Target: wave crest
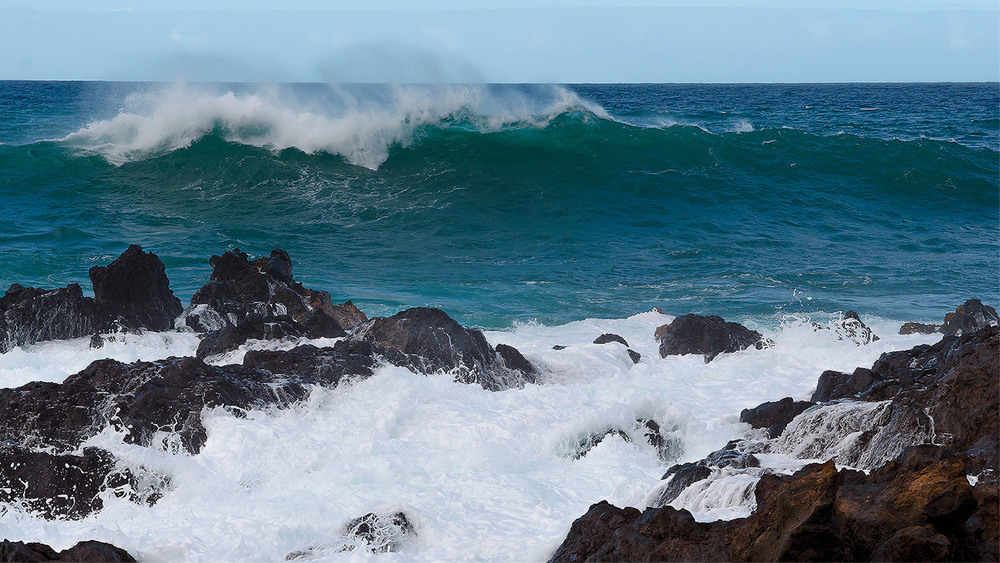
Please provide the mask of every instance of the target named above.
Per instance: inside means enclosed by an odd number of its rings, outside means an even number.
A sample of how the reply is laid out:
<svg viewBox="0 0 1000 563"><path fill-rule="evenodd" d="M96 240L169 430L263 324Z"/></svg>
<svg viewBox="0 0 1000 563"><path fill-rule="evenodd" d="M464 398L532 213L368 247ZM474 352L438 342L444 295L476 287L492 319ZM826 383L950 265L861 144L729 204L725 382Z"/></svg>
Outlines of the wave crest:
<svg viewBox="0 0 1000 563"><path fill-rule="evenodd" d="M353 89L331 86L317 91L312 99L302 99L279 87L237 93L233 91L217 92L185 85L175 85L159 92L130 95L128 107L112 118L89 123L60 141L78 149L99 154L115 166L181 149L206 136L219 136L227 141L279 151L294 148L310 154L323 152L338 155L355 165L375 169L388 158L392 146L409 146L424 127L457 128L485 133L510 128L542 128L561 115L576 112L601 119L611 119L601 106L585 101L566 88L554 86L521 90L511 87L461 85L417 86L359 85Z"/></svg>

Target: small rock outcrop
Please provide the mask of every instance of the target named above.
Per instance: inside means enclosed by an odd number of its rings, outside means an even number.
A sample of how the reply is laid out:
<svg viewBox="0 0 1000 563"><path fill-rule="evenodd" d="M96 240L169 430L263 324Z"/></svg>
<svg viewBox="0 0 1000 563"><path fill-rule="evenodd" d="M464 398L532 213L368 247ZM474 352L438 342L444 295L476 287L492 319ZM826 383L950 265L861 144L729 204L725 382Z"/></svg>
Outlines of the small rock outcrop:
<svg viewBox="0 0 1000 563"><path fill-rule="evenodd" d="M33 562L63 561L68 562L113 563L133 562L137 561L126 551L111 544L92 540L82 541L67 549L57 553L48 545L35 542L10 541L5 539L0 543L0 561Z"/></svg>
<svg viewBox="0 0 1000 563"><path fill-rule="evenodd" d="M703 354L706 364L722 353L739 351L752 346L760 350L768 345L760 333L733 322L727 322L719 316L704 316L693 314L688 314L676 318L670 323L656 329L654 336L659 343L660 357L671 355Z"/></svg>
<svg viewBox="0 0 1000 563"><path fill-rule="evenodd" d="M975 332L987 327L1000 325L1000 318L994 308L983 304L979 299L970 299L958 307L954 312L946 314L940 330L945 335L959 335Z"/></svg>
<svg viewBox="0 0 1000 563"><path fill-rule="evenodd" d="M985 490L978 494L967 481L965 463L936 446L919 446L906 450L898 460L869 474L848 470L838 471L833 462L809 465L791 476L763 475L756 488L757 510L747 518L706 523L697 523L688 511L666 506L641 511L634 508L618 508L604 501L592 506L587 513L572 524L569 534L549 561L705 561L956 560L996 560L995 530L988 530L981 511L996 512L997 507L981 507L978 499L992 494Z"/></svg>
<svg viewBox="0 0 1000 563"><path fill-rule="evenodd" d="M367 550L374 553L398 552L403 542L415 534L415 529L404 512L398 512L387 515L369 513L352 520L345 525L343 536L349 539L359 540L367 546Z"/></svg>
<svg viewBox="0 0 1000 563"><path fill-rule="evenodd" d="M744 409L739 416L741 422L750 424L752 428L766 428L769 438L776 438L781 435L788 423L797 416L815 403L810 401L794 401L790 396L777 401L763 403L752 409Z"/></svg>
<svg viewBox="0 0 1000 563"><path fill-rule="evenodd" d="M841 337L852 341L859 345L865 345L879 340L879 337L866 325L862 322L857 312L853 311L847 311L838 325L837 332Z"/></svg>
<svg viewBox="0 0 1000 563"><path fill-rule="evenodd" d="M624 338L619 335L612 333L605 333L596 338L593 343L596 344L604 344L612 342L617 342L623 344L624 346L629 347L628 342Z"/></svg>
<svg viewBox="0 0 1000 563"><path fill-rule="evenodd" d="M140 246L132 245L108 266L94 266L89 272L95 295L94 299L101 313L112 322L128 330L149 330L160 331L172 328L174 320L181 312L183 308L180 301L171 291L163 262L155 254L143 252Z"/></svg>
<svg viewBox="0 0 1000 563"><path fill-rule="evenodd" d="M0 300L0 354L14 347L50 340L73 338L117 330L165 330L171 327L174 319L182 310L180 302L170 290L163 264L155 254L143 252L140 246L132 245L109 265L91 268L90 274L95 294L94 298L84 297L79 284L71 284L64 288L48 290L24 287L13 283Z"/></svg>
<svg viewBox="0 0 1000 563"><path fill-rule="evenodd" d="M234 350L251 339L273 339L293 337L341 337L368 318L349 301L335 306L328 292L307 289L293 279L291 261L287 253L280 249L273 250L270 256L253 260L237 248L218 256L211 256L210 263L213 268L209 283L200 288L192 298L190 306L184 310L177 324L207 334L199 348L197 357L202 358Z"/></svg>
<svg viewBox="0 0 1000 563"><path fill-rule="evenodd" d="M582 437L578 440L573 453L573 459L579 459L585 456L592 449L603 441L607 436L616 435L626 442L631 443L635 440L647 443L655 448L661 461L666 462L676 459L680 450L680 444L673 439L664 435L659 424L654 420L646 418L638 418L632 426L623 428L609 427Z"/></svg>
<svg viewBox="0 0 1000 563"><path fill-rule="evenodd" d="M455 372L457 382L478 384L488 390L496 391L535 382L535 370L514 348L505 345L500 354L489 345L481 331L464 327L440 310L434 308L418 307L405 310L390 317L376 317L354 331L349 339L366 341L384 350L398 354L387 358L391 363L426 373L441 371Z"/></svg>
<svg viewBox="0 0 1000 563"><path fill-rule="evenodd" d="M922 334L931 334L937 332L941 329L941 325L919 323L917 322L907 322L902 325L898 332L899 335Z"/></svg>

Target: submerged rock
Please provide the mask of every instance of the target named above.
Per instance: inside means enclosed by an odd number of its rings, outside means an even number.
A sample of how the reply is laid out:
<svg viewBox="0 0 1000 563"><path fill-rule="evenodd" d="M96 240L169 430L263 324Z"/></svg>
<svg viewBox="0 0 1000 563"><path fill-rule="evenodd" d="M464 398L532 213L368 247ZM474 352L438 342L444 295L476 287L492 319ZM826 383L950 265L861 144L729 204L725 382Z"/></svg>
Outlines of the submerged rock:
<svg viewBox="0 0 1000 563"><path fill-rule="evenodd" d="M896 462L867 474L849 470L838 471L833 462L809 465L791 476L763 475L755 490L757 509L749 518L705 523L696 522L688 511L666 506L644 510L617 508L602 500L572 524L571 531L549 561L624 560L634 561L871 560L876 557L892 560L988 560L997 558L996 544L990 541L982 519L974 516L980 508L976 493L966 480L966 468L961 460L940 452L938 446L923 446L905 451Z"/></svg>
<svg viewBox="0 0 1000 563"><path fill-rule="evenodd" d="M739 351L752 346L760 350L767 345L761 334L734 322L727 322L719 316L705 316L689 314L675 318L671 323L656 328L654 337L660 343L659 350L662 358L669 355L704 354L706 364L722 353Z"/></svg>
<svg viewBox="0 0 1000 563"><path fill-rule="evenodd" d="M48 545L35 542L15 542L4 539L0 544L0 561L38 562L55 561L105 563L133 562L137 561L126 551L108 543L91 540L82 541L67 549L57 553Z"/></svg>
<svg viewBox="0 0 1000 563"><path fill-rule="evenodd" d="M420 307L405 310L390 317L378 317L357 328L349 339L366 341L384 350L398 353L387 358L391 363L404 366L425 373L441 371L455 372L457 381L464 383L477 383L487 390L496 391L535 382L536 370L513 348L505 345L500 355L489 344L480 330L463 327L439 309Z"/></svg>
<svg viewBox="0 0 1000 563"><path fill-rule="evenodd" d="M163 264L155 254L143 252L140 246L132 245L108 266L96 266L89 271L96 297L84 297L79 284L71 284L64 288L49 290L26 288L14 283L0 300L0 353L7 352L10 348L49 340L73 338L117 330L165 330L171 327L174 319L182 310L180 302L170 290Z"/></svg>
<svg viewBox="0 0 1000 563"><path fill-rule="evenodd" d="M573 459L581 459L608 436L616 435L627 443L641 440L656 448L659 459L665 463L675 459L679 455L680 445L676 440L664 435L658 423L652 419L638 418L634 425L623 428L609 427L585 436L579 439L573 454Z"/></svg>
<svg viewBox="0 0 1000 563"><path fill-rule="evenodd" d="M309 560L323 556L330 552L347 552L354 551L359 547L370 553L381 553L398 552L409 539L416 535L415 529L406 514L401 511L390 514L369 513L347 522L340 533L341 539L330 544L324 544L289 553L284 558L289 561Z"/></svg>

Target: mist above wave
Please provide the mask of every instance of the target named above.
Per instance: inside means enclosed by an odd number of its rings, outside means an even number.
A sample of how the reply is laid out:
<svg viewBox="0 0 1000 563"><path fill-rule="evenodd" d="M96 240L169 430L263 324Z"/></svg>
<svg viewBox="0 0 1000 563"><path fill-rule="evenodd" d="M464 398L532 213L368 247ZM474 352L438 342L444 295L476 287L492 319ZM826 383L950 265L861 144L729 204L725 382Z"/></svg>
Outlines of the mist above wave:
<svg viewBox="0 0 1000 563"><path fill-rule="evenodd" d="M374 170L386 160L392 146L409 146L423 127L457 128L482 132L498 131L507 128L542 128L559 116L573 111L604 119L609 117L601 106L587 102L566 88L551 85L526 88L478 85L385 85L325 86L296 91L278 86L221 91L207 87L178 84L160 90L131 94L117 116L91 122L60 140L72 147L98 153L114 164L118 165L187 147L204 136L215 135L232 142L276 150L294 148L310 154L322 152L341 156L350 163Z"/></svg>

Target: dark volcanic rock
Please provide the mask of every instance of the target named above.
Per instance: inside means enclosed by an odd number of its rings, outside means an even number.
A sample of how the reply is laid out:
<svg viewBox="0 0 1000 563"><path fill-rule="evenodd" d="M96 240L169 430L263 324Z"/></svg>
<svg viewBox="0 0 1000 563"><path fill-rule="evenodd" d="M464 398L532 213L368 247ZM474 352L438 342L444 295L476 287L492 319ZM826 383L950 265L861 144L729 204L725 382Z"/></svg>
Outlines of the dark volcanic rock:
<svg viewBox="0 0 1000 563"><path fill-rule="evenodd" d="M844 314L843 320L839 323L838 332L844 335L843 337L854 342L859 345L865 345L880 339L875 335L871 329L861 321L857 312L849 311Z"/></svg>
<svg viewBox="0 0 1000 563"><path fill-rule="evenodd" d="M82 371L69 377L62 384L34 382L14 389L0 389L0 439L28 447L51 447L58 451L70 451L108 425L128 432L125 441L150 446L160 432L175 433L184 449L197 454L207 438L200 417L203 407L225 406L243 409L274 404L284 405L304 397L307 391L301 383L287 379L278 380L270 374L240 366L210 366L195 358L169 358L164 360L126 364L112 360L97 360Z"/></svg>
<svg viewBox="0 0 1000 563"><path fill-rule="evenodd" d="M291 261L287 253L280 249L273 250L270 256L250 261L247 255L237 248L218 256L211 256L210 263L213 268L209 283L200 288L192 298L191 304L183 313L184 324L198 332L212 332L229 326L237 327L246 319L253 316L265 319L289 319L306 327L311 333L326 336L343 336L345 328L350 329L365 321L365 315L349 301L340 305L333 305L329 293L307 289L293 279Z"/></svg>
<svg viewBox="0 0 1000 563"><path fill-rule="evenodd" d="M659 347L661 358L669 355L704 354L706 363L715 358L719 353L734 352L753 346L760 350L766 345L760 333L748 329L737 323L727 322L720 317L689 314L677 318L669 324L659 327L653 336L661 343Z"/></svg>
<svg viewBox="0 0 1000 563"><path fill-rule="evenodd" d="M902 325L898 332L899 335L922 334L931 334L940 330L941 325L919 323L917 322L907 322Z"/></svg>
<svg viewBox="0 0 1000 563"><path fill-rule="evenodd" d="M102 509L104 503L97 495L108 489L118 489L135 480L128 470L117 471L115 457L103 449L89 447L84 449L82 455L58 454L32 451L9 444L0 444L0 502L18 502L26 509L49 519L58 518L78 519Z"/></svg>
<svg viewBox="0 0 1000 563"><path fill-rule="evenodd" d="M536 368L514 347L504 344L497 344L496 349L497 355L502 359L505 366L509 369L518 371L526 375L534 377L537 373Z"/></svg>
<svg viewBox="0 0 1000 563"><path fill-rule="evenodd" d="M629 428L606 428L582 437L578 442L573 455L573 459L580 459L607 437L611 435L617 435L626 442L630 443L640 438L650 445L656 448L658 456L664 463L676 458L678 451L679 445L676 441L664 436L658 423L651 419L640 418Z"/></svg>
<svg viewBox="0 0 1000 563"><path fill-rule="evenodd" d="M961 336L946 336L934 346L921 345L911 349L883 354L869 370L859 368L851 375L829 371L822 374L813 400L822 402L844 398L851 398L864 401L905 400L924 409L933 421L936 438L957 451L968 450L985 437L997 434L1000 418L997 407L1000 402L1000 328L988 327L972 333L966 333Z"/></svg>
<svg viewBox="0 0 1000 563"><path fill-rule="evenodd" d="M619 335L611 333L605 333L600 336L594 340L593 344L604 344L612 342L617 342L622 344L628 347L629 345L625 339Z"/></svg>
<svg viewBox="0 0 1000 563"><path fill-rule="evenodd" d="M144 253L138 245L132 245L117 259L107 266L93 267L90 272L96 298L84 297L79 284L71 284L64 288L49 290L26 288L14 283L0 300L0 354L13 347L50 340L73 338L115 330L165 330L171 328L175 317L181 312L180 301L171 293L162 262L153 253Z"/></svg>
<svg viewBox="0 0 1000 563"><path fill-rule="evenodd" d="M105 319L99 314L92 298L84 297L79 284L71 284L64 288L48 290L24 287L13 283L0 300L0 354L14 347L48 340L74 338L99 332L105 328Z"/></svg>
<svg viewBox="0 0 1000 563"><path fill-rule="evenodd" d="M127 551L107 543L91 540L79 542L70 548L58 553L47 545L34 542L29 543L9 541L5 539L0 544L0 561L37 562L57 561L78 562L109 563L132 562L136 561Z"/></svg>
<svg viewBox="0 0 1000 563"><path fill-rule="evenodd" d="M102 315L124 328L134 330L146 329L159 331L173 328L173 322L183 309L180 301L169 288L169 283L163 264L155 254L143 252L140 246L132 245L108 266L94 266L89 272L95 295L94 299Z"/></svg>
<svg viewBox="0 0 1000 563"><path fill-rule="evenodd" d="M916 557L938 560L989 560L997 558L996 545L986 538L991 533L980 519L972 517L980 509L976 493L965 478L966 468L960 459L937 452L938 446L922 446L905 451L897 461L867 475L850 470L838 471L833 462L809 465L791 476L763 475L756 488L757 510L748 518L707 523L696 523L689 512L666 506L641 512L633 508L620 509L601 501L573 524L567 537L550 561L619 560L642 561L787 561L871 560L876 557L892 560L911 560Z"/></svg>
<svg viewBox="0 0 1000 563"><path fill-rule="evenodd" d="M420 307L405 310L390 317L372 319L352 333L351 339L367 341L386 351L394 351L406 356L387 357L391 363L405 366L424 373L440 371L455 371L457 381L464 383L477 383L485 389L496 391L535 382L535 370L525 371L530 365L518 352L515 358L511 348L504 351L500 358L479 330L463 327L439 309ZM509 359L512 365L504 365Z"/></svg>
<svg viewBox="0 0 1000 563"><path fill-rule="evenodd" d="M946 314L940 331L947 335L960 335L975 332L987 327L1000 325L1000 318L994 308L983 304L979 299L971 299L958 307L954 312Z"/></svg>
<svg viewBox="0 0 1000 563"><path fill-rule="evenodd" d="M744 451L738 451L737 447L747 444L739 440L734 440L724 448L711 453L702 460L680 464L676 464L670 467L661 479L668 480L665 486L660 490L654 505L663 506L673 501L689 486L694 483L708 478L717 472L713 468L719 469L727 467L738 469L743 469L760 466L760 461L751 453Z"/></svg>
<svg viewBox="0 0 1000 563"><path fill-rule="evenodd" d="M750 424L752 428L767 428L769 438L775 438L779 436L791 420L815 403L808 401L794 401L790 396L775 402L766 402L752 409L744 409L741 413L739 421Z"/></svg>
<svg viewBox="0 0 1000 563"><path fill-rule="evenodd" d="M641 359L641 354L633 350L629 349L627 349L627 353L629 354L630 358L633 362L635 364L639 363Z"/></svg>
<svg viewBox="0 0 1000 563"><path fill-rule="evenodd" d="M244 318L235 326L229 325L208 334L203 338L197 350L197 357L203 359L210 356L234 350L251 339L270 340L297 337L319 338L324 337L339 337L347 335L338 323L320 309L309 314L306 325L301 324L287 316L265 318L252 314Z"/></svg>
<svg viewBox="0 0 1000 563"><path fill-rule="evenodd" d="M244 366L279 376L292 377L303 383L331 386L338 384L343 378L370 377L379 363L379 359L385 352L367 342L359 341L338 341L333 347L319 348L309 345L300 346L288 351L249 351L244 358Z"/></svg>

